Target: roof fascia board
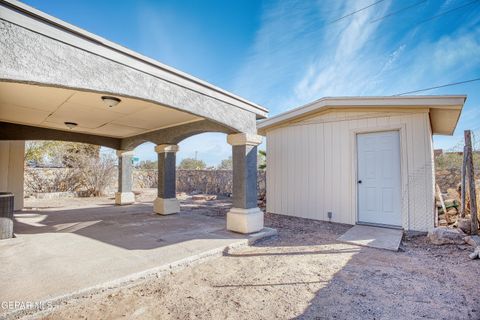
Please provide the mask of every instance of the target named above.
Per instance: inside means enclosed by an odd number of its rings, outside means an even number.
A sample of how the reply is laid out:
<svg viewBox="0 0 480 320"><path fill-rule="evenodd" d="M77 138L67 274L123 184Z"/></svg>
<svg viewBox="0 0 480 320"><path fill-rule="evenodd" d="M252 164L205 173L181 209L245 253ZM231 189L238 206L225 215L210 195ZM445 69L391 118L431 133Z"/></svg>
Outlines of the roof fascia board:
<svg viewBox="0 0 480 320"><path fill-rule="evenodd" d="M316 113L324 109L332 109L341 107L356 108L364 107L401 108L440 108L461 110L466 99L464 95L456 96L412 96L390 97L341 97L337 98L331 97L326 97L305 105L280 114L262 121L258 123L258 128L264 130L272 126L280 124L286 121L291 121L299 117L307 116L312 113Z"/></svg>

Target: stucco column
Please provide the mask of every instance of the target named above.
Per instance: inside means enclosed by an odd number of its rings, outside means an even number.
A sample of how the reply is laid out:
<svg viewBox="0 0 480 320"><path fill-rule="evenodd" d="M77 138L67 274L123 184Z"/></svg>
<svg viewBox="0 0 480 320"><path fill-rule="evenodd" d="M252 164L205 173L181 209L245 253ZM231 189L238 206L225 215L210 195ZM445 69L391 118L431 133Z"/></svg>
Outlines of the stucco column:
<svg viewBox="0 0 480 320"><path fill-rule="evenodd" d="M25 141L0 141L0 192L12 192L14 195L14 210L19 210L23 209L24 201L24 167Z"/></svg>
<svg viewBox="0 0 480 320"><path fill-rule="evenodd" d="M134 193L132 191L133 180L132 175L132 159L135 152L131 151L117 150L118 162L118 191L115 195L115 204L120 205L125 205L134 203L135 201Z"/></svg>
<svg viewBox="0 0 480 320"><path fill-rule="evenodd" d="M179 149L177 145L169 145L163 144L155 146L155 150L158 154L158 195L154 202L154 211L159 214L164 215L172 214L180 212L180 206L178 201L176 198L176 153Z"/></svg>
<svg viewBox="0 0 480 320"><path fill-rule="evenodd" d="M244 233L250 233L259 231L263 228L264 220L263 211L257 205L257 145L261 143L263 137L253 134L232 134L227 137L227 141L232 147L233 173L233 207L227 214L227 229L235 232Z"/></svg>

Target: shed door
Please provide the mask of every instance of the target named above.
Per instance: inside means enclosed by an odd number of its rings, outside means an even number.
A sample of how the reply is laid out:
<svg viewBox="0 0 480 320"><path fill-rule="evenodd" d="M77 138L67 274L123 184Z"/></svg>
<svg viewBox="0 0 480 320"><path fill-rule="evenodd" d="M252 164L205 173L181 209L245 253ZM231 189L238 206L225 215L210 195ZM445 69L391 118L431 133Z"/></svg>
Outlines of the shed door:
<svg viewBox="0 0 480 320"><path fill-rule="evenodd" d="M398 131L390 131L362 134L357 134L358 193L358 222L389 225L396 226L401 226L401 191L400 168L400 140Z"/></svg>

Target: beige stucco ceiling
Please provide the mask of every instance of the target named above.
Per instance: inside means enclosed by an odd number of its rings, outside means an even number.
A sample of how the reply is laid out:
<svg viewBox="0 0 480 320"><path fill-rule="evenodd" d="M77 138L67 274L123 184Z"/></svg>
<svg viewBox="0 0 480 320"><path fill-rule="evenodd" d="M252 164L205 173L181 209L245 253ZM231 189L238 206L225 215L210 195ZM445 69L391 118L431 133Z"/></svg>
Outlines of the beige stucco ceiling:
<svg viewBox="0 0 480 320"><path fill-rule="evenodd" d="M65 130L70 130L65 126L64 122L76 122L78 126L71 130L78 132L95 134L114 137L123 138L158 129L201 120L202 118L185 112L140 100L122 97L117 97L122 100L117 106L109 107L102 101L101 97L106 94L78 91L67 89L8 82L0 82L0 121Z"/></svg>

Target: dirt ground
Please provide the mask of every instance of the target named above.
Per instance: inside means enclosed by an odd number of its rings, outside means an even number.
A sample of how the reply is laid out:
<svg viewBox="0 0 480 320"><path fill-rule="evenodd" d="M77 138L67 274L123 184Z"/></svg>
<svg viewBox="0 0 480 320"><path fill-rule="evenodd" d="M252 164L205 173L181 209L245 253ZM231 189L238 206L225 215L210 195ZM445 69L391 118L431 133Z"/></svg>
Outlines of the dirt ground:
<svg viewBox="0 0 480 320"><path fill-rule="evenodd" d="M221 257L157 278L139 281L128 287L110 290L72 300L44 315L44 319L294 319L480 319L480 261L468 260L469 247L456 245L434 246L428 244L424 236L404 240L401 252L393 252L340 243L335 239L347 230L348 226L304 219L267 214L265 224L278 230L279 236L258 243L253 246L226 253ZM203 203L185 202L183 209L196 210L201 214L223 216L228 208L228 201L217 200Z"/></svg>

